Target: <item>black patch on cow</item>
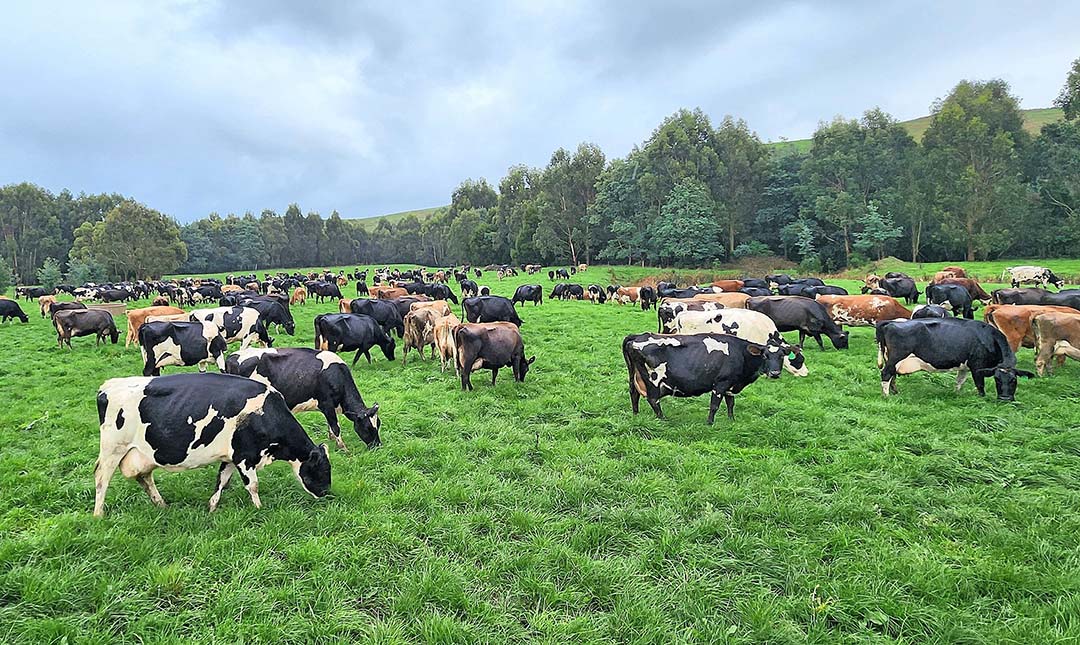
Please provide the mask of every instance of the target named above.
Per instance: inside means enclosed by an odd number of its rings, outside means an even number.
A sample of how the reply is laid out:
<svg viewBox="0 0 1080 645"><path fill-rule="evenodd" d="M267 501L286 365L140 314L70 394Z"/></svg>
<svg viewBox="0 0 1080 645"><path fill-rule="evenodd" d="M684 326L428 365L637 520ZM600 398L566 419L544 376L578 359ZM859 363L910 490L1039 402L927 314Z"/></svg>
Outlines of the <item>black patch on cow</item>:
<svg viewBox="0 0 1080 645"><path fill-rule="evenodd" d="M117 429L121 429L125 422L123 411L123 409L118 410L115 426Z"/></svg>

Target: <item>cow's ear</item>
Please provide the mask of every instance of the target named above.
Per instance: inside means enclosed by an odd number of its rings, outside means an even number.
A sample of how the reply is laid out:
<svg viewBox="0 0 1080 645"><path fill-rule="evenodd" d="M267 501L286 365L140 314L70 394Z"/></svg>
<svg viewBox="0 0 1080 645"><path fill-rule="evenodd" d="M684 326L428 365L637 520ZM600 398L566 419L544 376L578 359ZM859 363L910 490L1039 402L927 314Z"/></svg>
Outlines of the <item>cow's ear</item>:
<svg viewBox="0 0 1080 645"><path fill-rule="evenodd" d="M531 365L534 362L536 358L536 356L535 355L527 359L527 364Z"/></svg>
<svg viewBox="0 0 1080 645"><path fill-rule="evenodd" d="M1021 377L1028 378L1035 378L1036 374L1026 370L1016 370L1016 374Z"/></svg>
<svg viewBox="0 0 1080 645"><path fill-rule="evenodd" d="M371 414L375 414L377 413L379 408L379 404L375 403L372 407L367 410Z"/></svg>
<svg viewBox="0 0 1080 645"><path fill-rule="evenodd" d="M754 356L759 356L763 354L763 348L760 346L755 344L751 344L747 346L747 352Z"/></svg>

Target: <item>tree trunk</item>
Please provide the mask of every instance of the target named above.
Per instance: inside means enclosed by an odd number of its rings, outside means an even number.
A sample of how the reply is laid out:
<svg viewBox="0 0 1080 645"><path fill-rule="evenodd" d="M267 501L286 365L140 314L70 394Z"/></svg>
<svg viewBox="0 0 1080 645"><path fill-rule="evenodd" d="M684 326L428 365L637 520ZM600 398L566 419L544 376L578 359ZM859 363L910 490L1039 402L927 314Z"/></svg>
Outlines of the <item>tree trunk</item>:
<svg viewBox="0 0 1080 645"><path fill-rule="evenodd" d="M917 262L917 260L921 243L921 236L922 222L921 221L912 226L911 251L912 252L911 259L912 264Z"/></svg>

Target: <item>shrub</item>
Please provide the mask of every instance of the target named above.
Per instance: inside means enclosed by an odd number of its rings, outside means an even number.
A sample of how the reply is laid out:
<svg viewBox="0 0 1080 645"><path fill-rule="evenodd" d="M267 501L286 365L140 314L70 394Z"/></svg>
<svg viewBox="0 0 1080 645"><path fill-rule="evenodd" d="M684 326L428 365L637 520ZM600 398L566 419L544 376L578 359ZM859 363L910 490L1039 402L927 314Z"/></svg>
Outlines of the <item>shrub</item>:
<svg viewBox="0 0 1080 645"><path fill-rule="evenodd" d="M733 254L736 259L741 259L751 257L759 257L773 254L771 249L763 243L755 240L751 240L741 244L735 248Z"/></svg>
<svg viewBox="0 0 1080 645"><path fill-rule="evenodd" d="M808 255L802 259L798 268L800 275L818 274L822 272L822 263L820 257L816 255Z"/></svg>

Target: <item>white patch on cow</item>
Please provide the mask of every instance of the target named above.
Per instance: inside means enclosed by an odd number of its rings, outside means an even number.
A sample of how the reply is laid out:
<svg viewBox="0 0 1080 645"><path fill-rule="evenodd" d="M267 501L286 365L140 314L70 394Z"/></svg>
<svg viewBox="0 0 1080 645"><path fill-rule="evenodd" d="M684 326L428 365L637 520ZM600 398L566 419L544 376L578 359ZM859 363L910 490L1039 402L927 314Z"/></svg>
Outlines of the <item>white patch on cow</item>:
<svg viewBox="0 0 1080 645"><path fill-rule="evenodd" d="M631 343L631 346L635 349L640 350L651 345L662 346L681 346L681 342L678 338L670 337L663 337L661 338L651 338L645 341Z"/></svg>
<svg viewBox="0 0 1080 645"><path fill-rule="evenodd" d="M910 354L896 364L896 370L898 374L909 374L921 371L934 372L946 372L958 368L951 368L939 369L913 354ZM966 362L959 367L966 369Z"/></svg>
<svg viewBox="0 0 1080 645"><path fill-rule="evenodd" d="M336 353L328 351L321 351L316 356L321 361L323 370L328 369L331 365L340 364L345 364L344 360L339 357Z"/></svg>
<svg viewBox="0 0 1080 645"><path fill-rule="evenodd" d="M309 411L313 411L318 409L318 403L317 399L309 399L309 400L299 403L292 408L293 413Z"/></svg>
<svg viewBox="0 0 1080 645"><path fill-rule="evenodd" d="M647 366L649 373L649 378L653 385L659 387L666 376L667 372L667 364L666 363L661 363L654 368Z"/></svg>
<svg viewBox="0 0 1080 645"><path fill-rule="evenodd" d="M726 355L729 355L729 343L720 341L709 337L703 339L703 343L708 353L715 351L719 351Z"/></svg>
<svg viewBox="0 0 1080 645"><path fill-rule="evenodd" d="M214 421L218 413L211 405L208 409L207 415L202 419L194 422L195 430L195 435L193 440L189 447L189 449L202 439L202 432L208 425Z"/></svg>
<svg viewBox="0 0 1080 645"><path fill-rule="evenodd" d="M869 300L870 306L876 309L881 309L886 307L890 305L890 301L884 299L876 296Z"/></svg>
<svg viewBox="0 0 1080 645"><path fill-rule="evenodd" d="M159 368L164 366L183 365L180 352L181 348L172 338L167 338L152 347L150 351L154 358L154 366Z"/></svg>
<svg viewBox="0 0 1080 645"><path fill-rule="evenodd" d="M471 369L472 370L477 370L482 368L483 363L483 359L476 359L473 363Z"/></svg>

